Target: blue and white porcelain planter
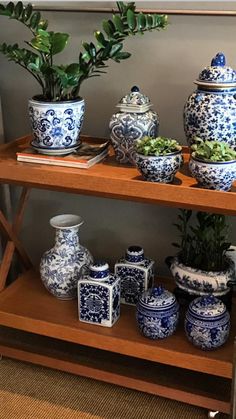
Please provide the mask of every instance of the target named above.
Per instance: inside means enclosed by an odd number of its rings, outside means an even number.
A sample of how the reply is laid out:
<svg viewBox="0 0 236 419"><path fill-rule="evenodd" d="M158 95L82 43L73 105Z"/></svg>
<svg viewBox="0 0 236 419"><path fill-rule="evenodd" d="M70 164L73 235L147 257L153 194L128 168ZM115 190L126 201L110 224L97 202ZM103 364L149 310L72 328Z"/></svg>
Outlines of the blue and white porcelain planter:
<svg viewBox="0 0 236 419"><path fill-rule="evenodd" d="M93 260L93 259L89 251L79 243L79 235L78 233L80 226L84 223L80 216L69 214L57 215L50 220L50 225L56 229L55 246L43 254L40 265L40 273L42 281L47 290L56 297L63 300L69 300L77 297L77 284L79 279L84 276Z"/></svg>
<svg viewBox="0 0 236 419"><path fill-rule="evenodd" d="M184 108L184 126L185 132L189 146L193 143L196 136L206 140L213 140L224 141L234 148L236 147L236 71L226 65L225 55L219 52L212 60L211 65L203 69L198 78L195 82L198 86L196 91L189 96Z"/></svg>
<svg viewBox="0 0 236 419"><path fill-rule="evenodd" d="M169 257L167 262L173 277L178 287L192 295L201 296L207 295L210 293L214 294L214 296L222 296L227 294L230 290L230 285L234 279L234 264L232 260L228 259L228 270L220 272L206 271L201 270L192 268L183 264L179 261L178 257Z"/></svg>
<svg viewBox="0 0 236 419"><path fill-rule="evenodd" d="M236 160L229 161L223 162L217 162L205 161L192 156L191 155L189 163L189 167L191 174L197 181L200 186L204 188L209 189L224 191L228 191L232 188L232 184L236 179Z"/></svg>
<svg viewBox="0 0 236 419"><path fill-rule="evenodd" d="M90 266L89 274L80 279L78 283L78 306L79 320L86 323L96 324L101 326L112 327L119 318L120 316L120 278L116 275L110 273L108 263L101 261L103 262L96 262Z"/></svg>
<svg viewBox="0 0 236 419"><path fill-rule="evenodd" d="M79 138L84 116L84 100L80 99L72 101L56 102L45 102L32 99L29 102L29 114L33 135L33 139L31 143L32 147L41 154L55 155L68 154L78 148L80 144L80 140Z"/></svg>
<svg viewBox="0 0 236 419"><path fill-rule="evenodd" d="M191 302L188 309L185 320L185 331L189 341L198 347L204 350L212 350L216 349L224 344L228 338L230 329L230 316L223 302L211 295L203 297L199 297Z"/></svg>
<svg viewBox="0 0 236 419"><path fill-rule="evenodd" d="M179 306L174 295L161 286L157 286L144 292L138 299L136 317L140 332L146 337L153 339L162 339L172 335L175 331L178 323L179 315Z"/></svg>
<svg viewBox="0 0 236 419"><path fill-rule="evenodd" d="M145 136L156 138L158 134L159 120L157 113L151 110L151 104L149 98L141 93L138 87L134 86L129 94L122 98L117 106L120 108L120 112L116 113L112 116L109 124L111 141L116 155L116 160L122 163L130 163L135 165L135 142Z"/></svg>
<svg viewBox="0 0 236 419"><path fill-rule="evenodd" d="M138 169L141 173L145 180L153 182L166 183L171 183L173 180L175 175L181 167L183 160L181 150L162 156L146 156L142 154L136 153L135 157L136 165Z"/></svg>
<svg viewBox="0 0 236 419"><path fill-rule="evenodd" d="M145 291L153 286L154 274L154 261L144 256L144 251L142 247L138 246L129 246L126 250L125 257L120 258L116 263L114 270L116 274L120 277L121 281L121 303L125 304L136 305L138 300L139 295Z"/></svg>

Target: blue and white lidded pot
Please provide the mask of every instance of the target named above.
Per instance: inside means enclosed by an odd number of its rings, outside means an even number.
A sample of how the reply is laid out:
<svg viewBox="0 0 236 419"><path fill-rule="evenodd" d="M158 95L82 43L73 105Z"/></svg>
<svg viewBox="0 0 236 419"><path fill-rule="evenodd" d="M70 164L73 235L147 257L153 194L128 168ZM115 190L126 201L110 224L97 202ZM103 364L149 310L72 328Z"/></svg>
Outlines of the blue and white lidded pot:
<svg viewBox="0 0 236 419"><path fill-rule="evenodd" d="M213 350L223 345L228 338L230 329L230 316L223 302L212 295L197 298L190 303L185 320L185 331L188 338L194 345L204 350Z"/></svg>
<svg viewBox="0 0 236 419"><path fill-rule="evenodd" d="M179 317L179 305L174 295L170 292L166 290L161 286L157 286L144 292L139 298L137 305L137 310L136 317L140 332L145 336L151 339L163 339L173 334L176 329Z"/></svg>
<svg viewBox="0 0 236 419"><path fill-rule="evenodd" d="M130 163L135 165L135 150L134 148L135 142L145 136L149 136L154 138L158 136L159 120L158 114L151 109L152 105L149 98L145 95L141 93L138 87L134 86L129 94L125 95L116 106L121 110L112 116L109 124L111 141L115 151L116 159L121 163Z"/></svg>
<svg viewBox="0 0 236 419"><path fill-rule="evenodd" d="M236 147L236 71L230 67L226 65L226 60L223 53L219 53L211 60L211 65L203 69L198 78L194 83L197 84L197 90L190 95L184 107L184 126L185 132L189 146L194 143L194 138L197 136L205 140L215 140L227 142L229 146Z"/></svg>
<svg viewBox="0 0 236 419"><path fill-rule="evenodd" d="M110 327L120 318L120 278L116 275L112 274L109 269L109 265L103 261L98 261L90 266L89 274L83 277L78 283L78 304L79 320L83 322L95 324Z"/></svg>

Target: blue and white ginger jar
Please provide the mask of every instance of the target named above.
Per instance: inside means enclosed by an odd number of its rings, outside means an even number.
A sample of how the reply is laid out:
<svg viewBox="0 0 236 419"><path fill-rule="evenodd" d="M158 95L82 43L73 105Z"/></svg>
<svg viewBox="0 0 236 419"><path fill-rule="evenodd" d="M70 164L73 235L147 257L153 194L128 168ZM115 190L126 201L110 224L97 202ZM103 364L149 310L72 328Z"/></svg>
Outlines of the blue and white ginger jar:
<svg viewBox="0 0 236 419"><path fill-rule="evenodd" d="M116 113L112 116L109 124L111 141L115 151L116 160L122 163L130 163L135 165L135 150L134 146L137 140L141 139L142 137L147 136L155 138L158 134L159 124L159 118L156 112L151 109L152 105L149 98L140 92L138 87L134 86L131 90L131 92L122 98L117 106L120 110L120 112Z"/></svg>
<svg viewBox="0 0 236 419"><path fill-rule="evenodd" d="M218 53L212 60L211 65L203 69L195 83L198 86L196 91L189 96L184 108L184 126L185 132L189 146L194 143L195 135L205 140L213 140L224 141L234 148L236 147L236 71L226 65L226 60L223 53Z"/></svg>
<svg viewBox="0 0 236 419"><path fill-rule="evenodd" d="M120 258L115 265L115 273L120 277L121 281L121 303L133 305L136 305L138 300L139 295L145 291L153 286L154 274L154 261L146 257L145 257L143 248L139 246L129 246L126 250L125 257Z"/></svg>
<svg viewBox="0 0 236 419"><path fill-rule="evenodd" d="M228 338L230 329L230 316L223 302L212 295L197 298L190 303L185 320L185 331L189 341L198 347L204 350L213 350L223 345Z"/></svg>
<svg viewBox="0 0 236 419"><path fill-rule="evenodd" d="M55 243L54 247L43 254L40 264L40 273L42 281L47 290L56 297L63 300L69 300L77 297L77 284L79 279L84 276L93 260L92 256L88 250L79 243L79 229L83 222L80 216L69 214L57 215L50 220L50 225L56 229Z"/></svg>
<svg viewBox="0 0 236 419"><path fill-rule="evenodd" d="M112 327L119 318L120 316L120 278L109 271L109 265L103 261L94 263L90 266L89 273L79 280L78 285L78 306L79 320L82 322L94 324L108 327Z"/></svg>
<svg viewBox="0 0 236 419"><path fill-rule="evenodd" d="M63 155L68 154L78 148L81 142L79 137L83 122L85 105L84 104L84 100L80 98L80 99L71 101L51 102L45 102L34 99L29 100L29 114L33 135L33 139L31 143L32 147L41 154L54 155Z"/></svg>
<svg viewBox="0 0 236 419"><path fill-rule="evenodd" d="M140 332L145 336L151 339L163 339L173 334L176 329L179 317L179 305L174 295L161 286L157 286L144 292L138 299L136 317Z"/></svg>

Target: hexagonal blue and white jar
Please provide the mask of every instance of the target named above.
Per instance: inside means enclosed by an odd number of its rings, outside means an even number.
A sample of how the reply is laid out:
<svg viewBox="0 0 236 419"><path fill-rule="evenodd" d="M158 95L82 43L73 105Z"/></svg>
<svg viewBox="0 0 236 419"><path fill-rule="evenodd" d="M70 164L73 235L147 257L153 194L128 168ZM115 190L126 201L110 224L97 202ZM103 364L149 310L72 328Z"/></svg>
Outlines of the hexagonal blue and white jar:
<svg viewBox="0 0 236 419"><path fill-rule="evenodd" d="M86 323L96 324L102 326L111 327L120 318L120 278L109 271L109 265L103 261L98 261L90 266L89 274L80 279L78 283L78 306L79 320Z"/></svg>
<svg viewBox="0 0 236 419"><path fill-rule="evenodd" d="M145 136L149 136L154 138L158 136L159 122L159 118L157 113L151 109L152 105L149 98L145 95L141 93L138 87L134 86L129 94L125 95L120 101L117 106L120 110L120 112L115 113L111 118L109 126L110 130L110 136L117 160L121 163L129 163L135 166L135 148L134 148L136 141Z"/></svg>
<svg viewBox="0 0 236 419"><path fill-rule="evenodd" d="M160 285L145 292L138 298L136 318L140 332L145 336L151 339L162 339L172 335L175 331L178 323L179 315L179 305L174 295L170 292L166 290Z"/></svg>
<svg viewBox="0 0 236 419"><path fill-rule="evenodd" d="M121 303L133 305L136 305L138 300L139 295L145 291L153 286L154 274L154 261L146 257L145 257L143 248L139 246L130 246L126 249L125 256L121 258L116 262L114 270L116 274L120 277L121 281Z"/></svg>
<svg viewBox="0 0 236 419"><path fill-rule="evenodd" d="M223 53L219 53L211 60L211 65L203 69L198 78L194 83L197 84L197 90L190 95L184 107L184 128L188 144L191 145L194 141L196 135L204 140L215 140L227 142L231 147L236 147L236 71L230 67L226 65L226 60Z"/></svg>
<svg viewBox="0 0 236 419"><path fill-rule="evenodd" d="M210 295L197 298L190 303L185 320L185 331L189 341L198 347L204 350L212 350L216 349L224 344L228 338L230 330L230 316L223 302L214 296L213 295Z"/></svg>

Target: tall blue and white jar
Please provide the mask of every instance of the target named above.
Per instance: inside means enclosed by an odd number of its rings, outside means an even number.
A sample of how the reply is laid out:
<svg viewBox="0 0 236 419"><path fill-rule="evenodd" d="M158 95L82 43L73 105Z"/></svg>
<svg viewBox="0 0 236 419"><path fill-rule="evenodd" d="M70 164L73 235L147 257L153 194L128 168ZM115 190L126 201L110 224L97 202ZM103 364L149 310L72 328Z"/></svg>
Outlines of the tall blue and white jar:
<svg viewBox="0 0 236 419"><path fill-rule="evenodd" d="M159 122L159 118L157 113L151 109L152 105L149 98L145 95L141 93L138 87L134 86L129 94L125 95L120 101L117 106L120 111L114 114L111 118L109 126L110 130L110 136L117 160L121 163L129 163L135 166L135 147L134 149L135 142L145 136L149 136L154 138L158 136Z"/></svg>
<svg viewBox="0 0 236 419"><path fill-rule="evenodd" d="M153 286L154 274L154 261L149 258L145 257L143 248L139 246L129 246L126 250L125 255L118 260L115 264L115 273L120 277L121 281L121 303L126 304L132 305L136 305L139 297L143 292L147 290Z"/></svg>
<svg viewBox="0 0 236 419"><path fill-rule="evenodd" d="M193 83L197 84L197 90L190 95L184 107L184 127L187 140L189 146L193 143L196 136L204 140L214 140L223 141L236 148L236 71L230 67L226 65L226 60L223 53L219 53L211 60L211 65L203 69L199 75L198 79Z"/></svg>
<svg viewBox="0 0 236 419"><path fill-rule="evenodd" d="M79 280L78 285L78 306L79 320L86 323L96 324L101 326L112 327L119 318L120 316L120 278L116 275L112 274L109 269L109 265L103 261L98 261L90 266L89 273Z"/></svg>
<svg viewBox="0 0 236 419"><path fill-rule="evenodd" d="M79 239L79 229L83 222L82 218L79 216L71 214L62 214L54 217L50 219L50 225L55 228L56 232L55 239L55 243L54 247L44 253L41 259L40 266L40 273L43 284L50 293L61 300L69 300L77 297L77 286L78 280L88 272L90 266L93 261L93 258L88 249L81 245Z"/></svg>
<svg viewBox="0 0 236 419"><path fill-rule="evenodd" d="M221 346L227 341L230 330L230 316L224 303L212 295L197 298L190 303L185 320L185 332L190 342L201 349L206 350L214 350Z"/></svg>

